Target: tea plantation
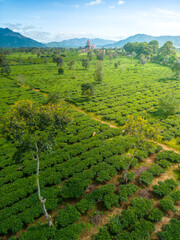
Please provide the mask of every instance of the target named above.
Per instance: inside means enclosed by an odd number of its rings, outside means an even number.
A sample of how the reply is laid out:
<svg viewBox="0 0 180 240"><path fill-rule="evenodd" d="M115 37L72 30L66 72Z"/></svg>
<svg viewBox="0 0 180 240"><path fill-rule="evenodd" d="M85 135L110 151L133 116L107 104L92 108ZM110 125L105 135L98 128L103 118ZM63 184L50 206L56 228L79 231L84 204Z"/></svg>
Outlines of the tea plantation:
<svg viewBox="0 0 180 240"><path fill-rule="evenodd" d="M180 235L179 207L180 195L179 189L180 171L180 120L179 116L180 92L180 82L174 76L170 67L149 60L146 64L140 64L138 59L131 57L119 50L95 50L88 54L76 49L15 49L11 51L2 49L11 72L1 73L0 80L0 114L1 118L0 149L0 239L39 240L75 240L80 239L111 240L173 239L178 240ZM23 152L11 138L7 138L3 128L5 115L17 101L30 99L39 106L43 106L51 102L60 102L67 111L71 120L65 129L58 129L52 145L40 154L39 179L42 197L46 199L45 203L48 214L52 217L53 226L49 227L43 213L39 199L36 181L37 177L37 162L34 158L30 149ZM158 129L157 134L161 134L161 144L144 138L139 142L137 135L126 134L124 128L129 115L136 117L140 116L147 120L151 127ZM103 67L103 74L102 81L96 82L96 71L100 60ZM93 88L92 94L83 94L82 84L88 84ZM82 66L82 61L86 57L90 63L88 67ZM172 105L167 115L165 111L167 100ZM103 59L98 60L98 55L103 53Z"/></svg>

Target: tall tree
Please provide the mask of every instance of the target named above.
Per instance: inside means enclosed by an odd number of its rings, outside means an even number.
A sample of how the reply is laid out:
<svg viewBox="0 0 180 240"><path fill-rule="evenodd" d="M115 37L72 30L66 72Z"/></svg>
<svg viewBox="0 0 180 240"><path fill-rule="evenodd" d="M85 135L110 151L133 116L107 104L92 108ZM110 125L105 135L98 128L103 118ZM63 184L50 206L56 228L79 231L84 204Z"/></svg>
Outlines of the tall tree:
<svg viewBox="0 0 180 240"><path fill-rule="evenodd" d="M172 42L170 41L168 41L165 43L164 44L161 48L160 47L158 53L163 56L171 56L176 54L176 52L175 47L174 47Z"/></svg>
<svg viewBox="0 0 180 240"><path fill-rule="evenodd" d="M89 59L88 58L84 58L83 60L82 58L82 66L86 68L84 69L88 69L90 65Z"/></svg>
<svg viewBox="0 0 180 240"><path fill-rule="evenodd" d="M96 70L94 74L95 80L96 82L101 83L103 79L104 76L103 65L101 61L99 61L97 65Z"/></svg>
<svg viewBox="0 0 180 240"><path fill-rule="evenodd" d="M37 171L36 169L38 195L44 215L46 218L49 226L52 227L52 220L46 209L45 202L47 201L41 196L41 192L39 180L40 176L39 175L40 157L42 152L46 150L52 145L54 137L55 137L59 130L63 130L70 119L66 110L59 104L56 105L50 104L42 106L38 106L31 101L27 100L23 100L16 103L9 112L5 115L4 120L3 129L8 139L15 143L18 148L22 149L22 151L31 151L34 159L37 161Z"/></svg>

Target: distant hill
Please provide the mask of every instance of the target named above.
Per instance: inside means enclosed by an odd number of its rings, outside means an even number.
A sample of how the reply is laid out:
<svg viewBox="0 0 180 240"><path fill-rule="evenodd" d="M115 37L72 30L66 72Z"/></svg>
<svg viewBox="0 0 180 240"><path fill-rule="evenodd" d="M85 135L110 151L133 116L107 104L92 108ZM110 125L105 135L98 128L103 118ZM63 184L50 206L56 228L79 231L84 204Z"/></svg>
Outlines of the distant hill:
<svg viewBox="0 0 180 240"><path fill-rule="evenodd" d="M47 48L48 47L57 47L72 48L85 47L86 43L88 39L88 38L73 38L75 39L64 40L60 42L52 42L45 44ZM106 40L98 38L94 38L96 39L89 39L91 45L94 44L98 47L103 47L105 45L112 44L116 42L117 41L110 40Z"/></svg>
<svg viewBox="0 0 180 240"><path fill-rule="evenodd" d="M32 39L28 38L24 36L19 33L13 31L7 28L0 28L0 47L7 48L11 48L28 47L46 47L43 44Z"/></svg>
<svg viewBox="0 0 180 240"><path fill-rule="evenodd" d="M103 47L109 48L122 47L127 43L129 42L133 43L138 42L149 42L153 40L157 40L159 43L160 48L164 43L168 41L172 41L174 46L179 47L180 47L180 36L161 36L157 37L144 34L137 34L133 36L131 36L123 40L121 40L112 44L109 44Z"/></svg>

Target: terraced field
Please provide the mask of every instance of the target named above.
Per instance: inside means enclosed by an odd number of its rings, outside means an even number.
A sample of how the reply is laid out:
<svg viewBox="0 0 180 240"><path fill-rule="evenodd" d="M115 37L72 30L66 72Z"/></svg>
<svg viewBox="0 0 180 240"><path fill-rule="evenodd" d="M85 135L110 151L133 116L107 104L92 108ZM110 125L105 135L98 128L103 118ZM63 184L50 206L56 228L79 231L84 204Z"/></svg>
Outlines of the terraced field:
<svg viewBox="0 0 180 240"><path fill-rule="evenodd" d="M54 222L54 228L49 228L43 215L37 193L36 178L36 162L32 158L31 152L27 152L19 157L15 146L4 138L2 132L0 142L0 190L1 194L0 211L0 233L2 239L32 239L97 239L166 239L170 231L175 240L179 237L179 227L179 182L180 174L178 166L180 159L178 147L179 133L179 126L178 111L173 115L162 119L156 114L160 97L173 93L174 97L179 101L179 82L171 78L172 74L171 69L152 63L148 63L144 66L139 65L135 59L131 64L131 59L124 57L120 57L111 61L105 58L104 63L104 78L102 84L94 84L95 90L95 95L89 98L81 97L81 83L94 82L93 74L97 60L92 60L89 70L82 69L81 60L84 55L68 52L65 61L65 72L62 76L57 74L57 68L50 58L45 64L29 53L21 53L21 64L17 53L9 56L12 71L9 77L1 77L1 117L7 112L12 104L21 99L32 99L40 104L44 104L49 94L53 92L58 92L64 106L69 107L69 113L74 121L62 132L60 131L55 140L55 145L48 151L41 153L40 168L40 183L42 195L46 200L46 207ZM146 140L136 150L137 138L123 134L122 129L128 115L144 115L152 124L159 123L165 140L169 140L168 145L173 146L178 150L172 151L166 146ZM75 70L69 70L67 64L72 57L76 59ZM127 184L124 184L123 176L132 157L132 152L136 152L127 172ZM163 230L164 224L171 224L173 231ZM35 64L25 64L29 57L34 58ZM117 61L121 61L119 68L115 69L113 64ZM37 227L31 226L35 223Z"/></svg>

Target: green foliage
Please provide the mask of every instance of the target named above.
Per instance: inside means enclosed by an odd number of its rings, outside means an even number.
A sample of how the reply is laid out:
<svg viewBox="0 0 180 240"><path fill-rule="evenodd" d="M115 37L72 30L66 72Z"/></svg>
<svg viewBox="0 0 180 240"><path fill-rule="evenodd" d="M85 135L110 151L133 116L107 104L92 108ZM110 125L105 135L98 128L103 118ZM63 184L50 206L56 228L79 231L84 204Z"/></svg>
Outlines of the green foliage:
<svg viewBox="0 0 180 240"><path fill-rule="evenodd" d="M108 240L112 240L112 238L108 231L107 227L105 225L104 227L100 229L98 234L94 237L93 236L93 240L104 240L104 239Z"/></svg>
<svg viewBox="0 0 180 240"><path fill-rule="evenodd" d="M84 193L85 188L88 186L91 181L90 178L88 181L88 179L84 181L80 180L82 179L76 178L72 178L70 179L63 185L62 189L61 196L66 199L69 198L76 198L76 199L83 195Z"/></svg>
<svg viewBox="0 0 180 240"><path fill-rule="evenodd" d="M172 95L168 95L163 97L159 100L159 110L161 114L166 116L167 118L167 116L175 114L177 107L177 102L176 98Z"/></svg>
<svg viewBox="0 0 180 240"><path fill-rule="evenodd" d="M153 178L154 178L152 173L148 171L144 171L146 172L142 172L140 175L139 180L140 183L146 185L147 186L152 183Z"/></svg>
<svg viewBox="0 0 180 240"><path fill-rule="evenodd" d="M124 132L127 134L134 136L138 139L138 143L140 144L145 139L153 139L160 140L161 138L161 137L159 133L160 132L159 128L156 127L156 128L151 125L147 120L140 116L136 117L129 115L126 123L124 127Z"/></svg>
<svg viewBox="0 0 180 240"><path fill-rule="evenodd" d="M177 187L178 184L175 180L171 179L166 179L168 180L163 181L165 182L159 181L158 182L159 185L154 185L153 187L155 195L156 194L160 196L163 196L169 194L173 189Z"/></svg>
<svg viewBox="0 0 180 240"><path fill-rule="evenodd" d="M164 159L157 161L157 164L161 166L163 168L167 168L171 166L171 163L167 160L162 160Z"/></svg>
<svg viewBox="0 0 180 240"><path fill-rule="evenodd" d="M78 240L80 235L83 230L85 226L85 224L83 223L74 224L76 223L69 225L68 226L57 231L55 233L54 239L68 240L72 239L70 240Z"/></svg>
<svg viewBox="0 0 180 240"><path fill-rule="evenodd" d="M170 196L165 196L164 198L160 200L160 206L162 210L167 211L171 210L175 212L176 210L177 212L177 210L174 205L175 200Z"/></svg>
<svg viewBox="0 0 180 240"><path fill-rule="evenodd" d="M150 239L150 237L152 233L155 229L154 224L149 221L148 221L144 219L140 219L139 223L138 220L133 227L134 231L132 233L133 239L141 240L142 239Z"/></svg>
<svg viewBox="0 0 180 240"><path fill-rule="evenodd" d="M173 63L172 67L172 71L175 72L175 76L177 80L178 79L180 75L180 60L178 60L174 63Z"/></svg>
<svg viewBox="0 0 180 240"><path fill-rule="evenodd" d="M120 221L121 219L121 223L123 227L123 228L127 228L133 224L135 224L135 223L137 220L137 216L133 209L127 209L129 210L124 210L122 211Z"/></svg>
<svg viewBox="0 0 180 240"><path fill-rule="evenodd" d="M103 79L104 75L103 66L102 62L99 61L97 64L96 70L94 74L95 81L98 83L101 83Z"/></svg>
<svg viewBox="0 0 180 240"><path fill-rule="evenodd" d="M118 192L120 201L124 202L128 201L128 197L133 195L133 192L134 194L137 190L138 192L138 187L136 185L132 184L128 184L124 185L121 185L120 191Z"/></svg>
<svg viewBox="0 0 180 240"><path fill-rule="evenodd" d="M89 83L86 83L81 85L81 89L82 93L81 94L83 95L90 96L94 93L94 89L93 85Z"/></svg>
<svg viewBox="0 0 180 240"><path fill-rule="evenodd" d="M165 170L158 165L153 165L149 168L148 172L152 173L153 176L158 176L163 173L165 173Z"/></svg>
<svg viewBox="0 0 180 240"><path fill-rule="evenodd" d="M86 195L81 201L76 204L76 208L82 213L84 213L89 209L93 209L95 205L95 199L93 199L91 195Z"/></svg>
<svg viewBox="0 0 180 240"><path fill-rule="evenodd" d="M134 212L138 217L139 218L143 218L148 212L151 208L152 206L152 202L150 202L150 201L146 199L141 197L137 197L137 198L131 200L131 204Z"/></svg>
<svg viewBox="0 0 180 240"><path fill-rule="evenodd" d="M180 201L180 191L173 191L175 192L171 192L170 195L175 201Z"/></svg>
<svg viewBox="0 0 180 240"><path fill-rule="evenodd" d="M158 237L162 240L179 240L180 232L180 220L173 218L170 220L170 223L164 226L163 231L159 232L158 233Z"/></svg>
<svg viewBox="0 0 180 240"><path fill-rule="evenodd" d="M58 70L58 74L61 75L65 74L64 73L64 68L60 67Z"/></svg>
<svg viewBox="0 0 180 240"><path fill-rule="evenodd" d="M154 208L151 208L150 212L147 218L148 218L148 220L156 222L162 221L161 220L163 216L162 210L161 212L158 208L152 207Z"/></svg>
<svg viewBox="0 0 180 240"><path fill-rule="evenodd" d="M84 69L88 69L90 66L90 62L88 58L84 58L83 60L82 58L82 66L86 68Z"/></svg>
<svg viewBox="0 0 180 240"><path fill-rule="evenodd" d="M118 205L119 199L119 198L116 194L113 193L105 195L104 200L104 204L107 209L111 209L113 205L114 206L118 206L119 204Z"/></svg>
<svg viewBox="0 0 180 240"><path fill-rule="evenodd" d="M126 179L127 179L127 183L128 183L134 180L135 176L135 173L133 172L127 172ZM124 176L125 172L124 174L123 172L123 178Z"/></svg>
<svg viewBox="0 0 180 240"><path fill-rule="evenodd" d="M17 239L22 240L35 240L39 239L44 240L49 240L54 236L55 232L55 228L53 228L55 227L51 228L50 229L48 225L43 225L40 223L39 222L37 226L33 226L35 225L29 227L26 232L22 232L21 236Z"/></svg>
<svg viewBox="0 0 180 240"><path fill-rule="evenodd" d="M58 226L63 227L65 227L70 224L74 223L74 222L79 220L80 218L80 214L74 206L67 205L65 209L66 210L60 210L58 217L56 219Z"/></svg>
<svg viewBox="0 0 180 240"><path fill-rule="evenodd" d="M164 150L166 151L163 151L157 154L156 159L159 160L164 160L164 159L169 161L173 163L179 163L180 161L180 154L176 153L172 151Z"/></svg>
<svg viewBox="0 0 180 240"><path fill-rule="evenodd" d="M123 227L120 221L120 219L119 215L116 215L112 220L111 218L109 225L108 224L109 231L112 235L116 235L122 231Z"/></svg>

